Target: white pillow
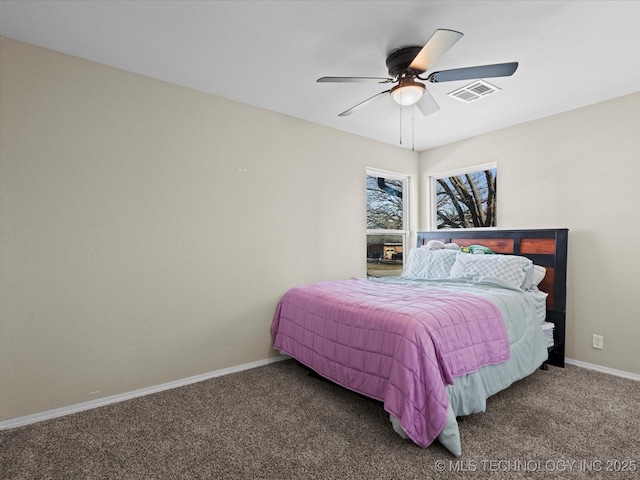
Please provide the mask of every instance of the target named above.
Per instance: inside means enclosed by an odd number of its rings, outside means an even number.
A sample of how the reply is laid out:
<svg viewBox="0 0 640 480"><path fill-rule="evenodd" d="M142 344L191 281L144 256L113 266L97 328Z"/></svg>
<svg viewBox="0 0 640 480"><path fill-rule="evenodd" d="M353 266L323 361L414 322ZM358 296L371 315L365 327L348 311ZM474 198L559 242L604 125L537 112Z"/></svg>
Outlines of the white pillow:
<svg viewBox="0 0 640 480"><path fill-rule="evenodd" d="M521 286L521 289L526 290L531 290L538 286L544 278L546 274L546 269L541 266L534 264L527 268L525 278Z"/></svg>
<svg viewBox="0 0 640 480"><path fill-rule="evenodd" d="M457 250L443 249L433 250L425 248L413 248L409 253L403 269L402 277L407 277L429 279L438 279L449 278L451 268L456 259Z"/></svg>
<svg viewBox="0 0 640 480"><path fill-rule="evenodd" d="M450 273L451 277L493 277L501 280L516 288L521 288L526 276L528 269L531 269L533 263L530 259L520 256L495 254L493 255L475 255L462 252L458 252Z"/></svg>
<svg viewBox="0 0 640 480"><path fill-rule="evenodd" d="M537 286L541 283L544 278L546 274L546 268L538 265L533 264L533 270L532 268L533 273L532 277L532 282L533 286Z"/></svg>
<svg viewBox="0 0 640 480"><path fill-rule="evenodd" d="M525 293L533 298L535 307L536 316L541 323L545 321L546 317L546 300L549 295L536 289L529 291Z"/></svg>

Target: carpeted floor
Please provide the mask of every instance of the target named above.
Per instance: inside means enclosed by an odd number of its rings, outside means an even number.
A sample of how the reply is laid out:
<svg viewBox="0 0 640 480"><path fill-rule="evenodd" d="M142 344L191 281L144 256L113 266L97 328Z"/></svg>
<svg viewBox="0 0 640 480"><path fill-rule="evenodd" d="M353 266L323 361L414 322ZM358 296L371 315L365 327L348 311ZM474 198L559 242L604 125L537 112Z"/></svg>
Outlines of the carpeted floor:
<svg viewBox="0 0 640 480"><path fill-rule="evenodd" d="M463 456L457 460L437 443L425 450L395 435L382 405L310 375L293 361L285 361L148 396L0 433L0 479L173 479L461 479L539 479L543 478L640 479L640 383L571 366L538 372L489 399L486 413L469 416L460 422Z"/></svg>

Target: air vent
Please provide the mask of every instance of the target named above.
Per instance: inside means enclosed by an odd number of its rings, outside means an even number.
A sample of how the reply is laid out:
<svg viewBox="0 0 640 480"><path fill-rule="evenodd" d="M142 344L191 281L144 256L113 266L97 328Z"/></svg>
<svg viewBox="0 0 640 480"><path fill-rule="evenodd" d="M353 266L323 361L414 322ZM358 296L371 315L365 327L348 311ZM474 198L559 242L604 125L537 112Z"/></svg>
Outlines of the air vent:
<svg viewBox="0 0 640 480"><path fill-rule="evenodd" d="M469 103L501 90L499 88L482 80L478 80L468 85L451 92L447 95L465 103Z"/></svg>

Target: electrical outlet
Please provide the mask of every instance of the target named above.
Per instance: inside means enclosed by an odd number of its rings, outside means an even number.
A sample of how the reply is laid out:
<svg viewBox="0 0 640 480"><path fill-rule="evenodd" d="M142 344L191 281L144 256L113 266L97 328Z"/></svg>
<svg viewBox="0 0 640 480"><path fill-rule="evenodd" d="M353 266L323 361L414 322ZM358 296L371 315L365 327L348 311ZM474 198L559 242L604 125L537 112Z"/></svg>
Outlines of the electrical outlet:
<svg viewBox="0 0 640 480"><path fill-rule="evenodd" d="M593 343L592 345L594 349L603 349L603 337L604 336L600 335L593 334Z"/></svg>

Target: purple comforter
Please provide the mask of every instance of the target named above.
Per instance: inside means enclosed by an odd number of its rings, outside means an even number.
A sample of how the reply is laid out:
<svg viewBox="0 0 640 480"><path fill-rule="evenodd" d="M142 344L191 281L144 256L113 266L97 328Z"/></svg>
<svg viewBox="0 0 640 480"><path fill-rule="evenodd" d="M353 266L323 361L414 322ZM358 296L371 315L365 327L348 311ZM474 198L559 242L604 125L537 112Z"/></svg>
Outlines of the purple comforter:
<svg viewBox="0 0 640 480"><path fill-rule="evenodd" d="M345 387L384 402L385 409L400 420L401 427L413 441L423 447L430 445L444 428L447 415L448 399L445 386L453 383L454 377L474 372L484 365L500 363L508 359L510 352L506 330L499 310L491 303L477 296L441 290L392 285L361 279L324 282L293 288L286 293L277 307L271 329L275 349L287 354L329 379Z"/></svg>

